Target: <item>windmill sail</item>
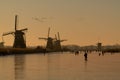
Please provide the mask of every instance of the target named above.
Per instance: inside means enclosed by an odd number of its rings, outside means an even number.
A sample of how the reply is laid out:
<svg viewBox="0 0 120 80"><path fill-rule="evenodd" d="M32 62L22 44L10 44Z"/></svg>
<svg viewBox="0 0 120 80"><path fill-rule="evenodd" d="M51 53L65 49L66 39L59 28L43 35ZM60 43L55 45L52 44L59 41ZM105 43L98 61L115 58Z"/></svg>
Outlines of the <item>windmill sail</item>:
<svg viewBox="0 0 120 80"><path fill-rule="evenodd" d="M15 15L15 32L17 29L17 15Z"/></svg>
<svg viewBox="0 0 120 80"><path fill-rule="evenodd" d="M58 31L58 40L60 40L60 36Z"/></svg>
<svg viewBox="0 0 120 80"><path fill-rule="evenodd" d="M8 33L3 33L2 37L3 36L5 36L10 34L14 34L14 32L6 32Z"/></svg>
<svg viewBox="0 0 120 80"><path fill-rule="evenodd" d="M50 28L49 26L48 33L48 38L50 33Z"/></svg>
<svg viewBox="0 0 120 80"><path fill-rule="evenodd" d="M37 39L42 39L47 40L49 39L40 37Z"/></svg>
<svg viewBox="0 0 120 80"><path fill-rule="evenodd" d="M25 31L29 29L27 28L19 30L20 31Z"/></svg>

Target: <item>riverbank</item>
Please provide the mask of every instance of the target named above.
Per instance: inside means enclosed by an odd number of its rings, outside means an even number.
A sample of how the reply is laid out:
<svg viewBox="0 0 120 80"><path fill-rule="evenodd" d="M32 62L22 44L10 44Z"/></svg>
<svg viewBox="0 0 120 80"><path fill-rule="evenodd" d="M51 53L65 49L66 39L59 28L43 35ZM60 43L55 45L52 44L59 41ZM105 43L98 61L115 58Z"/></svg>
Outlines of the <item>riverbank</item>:
<svg viewBox="0 0 120 80"><path fill-rule="evenodd" d="M0 56L10 55L19 54L26 54L39 53L44 53L49 52L45 50L47 49L37 48L0 48Z"/></svg>

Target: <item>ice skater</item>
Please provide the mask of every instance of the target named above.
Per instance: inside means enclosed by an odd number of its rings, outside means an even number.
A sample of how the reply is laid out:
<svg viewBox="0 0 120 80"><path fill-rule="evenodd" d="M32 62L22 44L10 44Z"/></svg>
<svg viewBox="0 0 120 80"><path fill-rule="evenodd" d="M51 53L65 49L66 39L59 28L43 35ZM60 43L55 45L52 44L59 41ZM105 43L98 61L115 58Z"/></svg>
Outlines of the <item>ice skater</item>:
<svg viewBox="0 0 120 80"><path fill-rule="evenodd" d="M84 57L85 57L85 61L87 61L88 54L86 53L88 52L85 52Z"/></svg>

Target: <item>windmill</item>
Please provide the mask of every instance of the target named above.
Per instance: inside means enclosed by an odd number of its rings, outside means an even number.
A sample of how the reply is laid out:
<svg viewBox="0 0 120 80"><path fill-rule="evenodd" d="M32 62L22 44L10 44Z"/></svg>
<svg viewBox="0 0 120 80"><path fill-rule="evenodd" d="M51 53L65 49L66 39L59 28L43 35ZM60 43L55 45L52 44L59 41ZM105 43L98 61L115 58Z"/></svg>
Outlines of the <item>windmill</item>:
<svg viewBox="0 0 120 80"><path fill-rule="evenodd" d="M54 48L55 50L60 51L61 49L61 42L66 41L68 40L60 40L60 36L58 31L58 39L56 35L55 35Z"/></svg>
<svg viewBox="0 0 120 80"><path fill-rule="evenodd" d="M41 37L38 39L43 39L47 41L46 48L48 50L53 50L53 38L52 38L48 35L50 35L50 27L48 30L48 34L47 38L41 38Z"/></svg>
<svg viewBox="0 0 120 80"><path fill-rule="evenodd" d="M5 36L11 34L15 37L14 38L13 48L26 48L26 42L25 31L29 30L26 28L18 30L17 27L17 15L15 15L15 31L4 33L3 32L3 36Z"/></svg>

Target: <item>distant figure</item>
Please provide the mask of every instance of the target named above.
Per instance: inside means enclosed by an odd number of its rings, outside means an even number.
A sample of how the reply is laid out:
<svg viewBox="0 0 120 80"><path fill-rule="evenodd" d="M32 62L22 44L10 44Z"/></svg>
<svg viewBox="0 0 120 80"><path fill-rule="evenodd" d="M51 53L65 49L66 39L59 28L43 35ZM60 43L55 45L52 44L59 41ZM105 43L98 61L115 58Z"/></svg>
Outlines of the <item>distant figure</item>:
<svg viewBox="0 0 120 80"><path fill-rule="evenodd" d="M87 52L85 52L84 57L85 57L85 61L87 61Z"/></svg>
<svg viewBox="0 0 120 80"><path fill-rule="evenodd" d="M79 51L75 51L75 55L78 55L79 53Z"/></svg>
<svg viewBox="0 0 120 80"><path fill-rule="evenodd" d="M102 52L102 56L104 56L104 52Z"/></svg>
<svg viewBox="0 0 120 80"><path fill-rule="evenodd" d="M99 53L99 57L101 54L102 53Z"/></svg>

